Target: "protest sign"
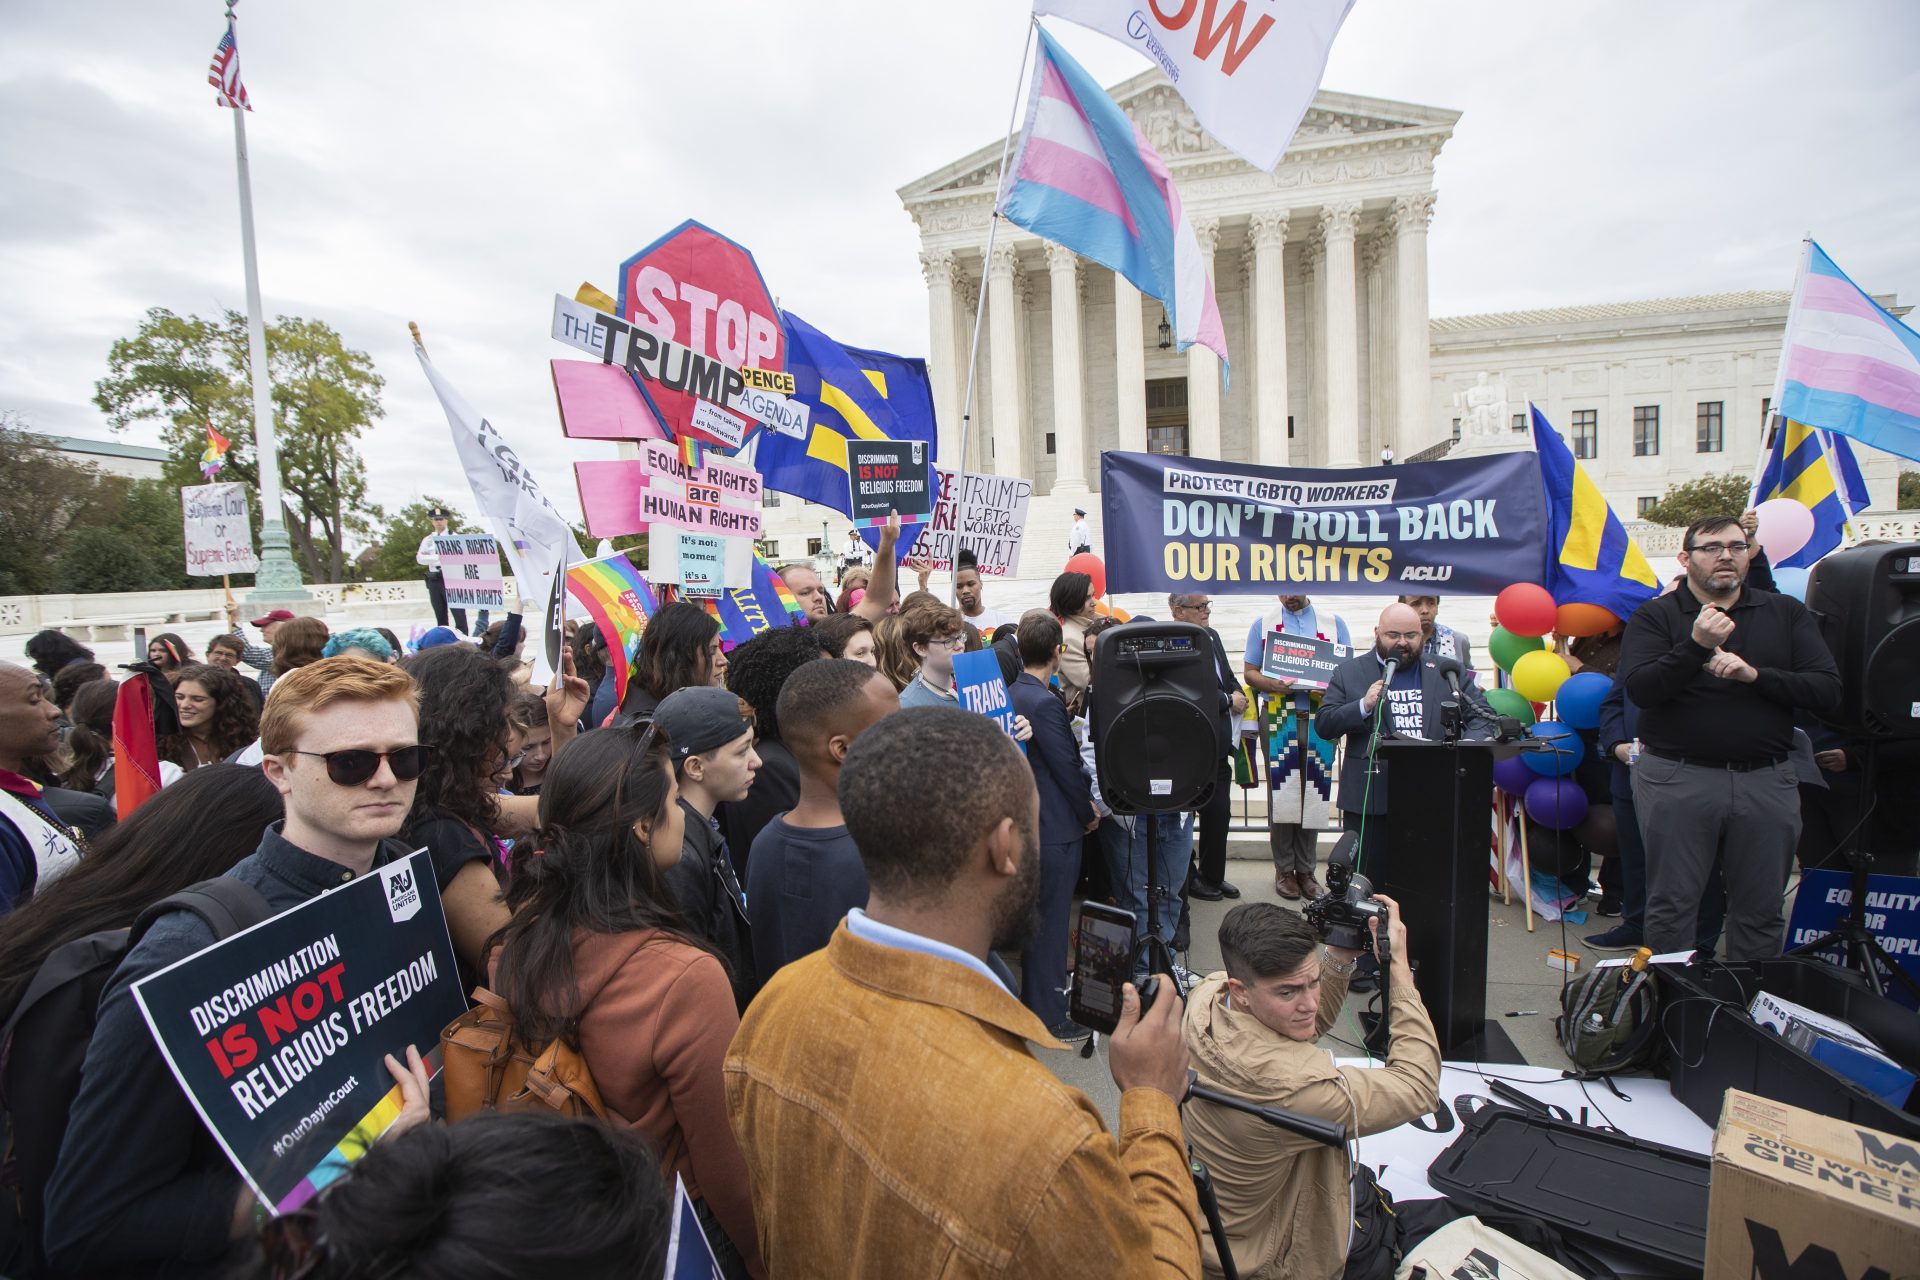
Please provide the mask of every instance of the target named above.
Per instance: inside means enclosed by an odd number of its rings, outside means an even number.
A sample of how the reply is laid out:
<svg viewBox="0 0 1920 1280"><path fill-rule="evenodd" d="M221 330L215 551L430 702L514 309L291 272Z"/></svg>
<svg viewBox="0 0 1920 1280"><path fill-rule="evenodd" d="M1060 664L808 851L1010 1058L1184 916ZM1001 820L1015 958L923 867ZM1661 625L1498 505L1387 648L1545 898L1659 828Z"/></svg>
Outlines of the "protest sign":
<svg viewBox="0 0 1920 1280"><path fill-rule="evenodd" d="M1547 548L1546 507L1537 454L1526 451L1387 467L1322 470L1266 467L1189 457L1109 451L1102 454L1105 561L1110 592L1181 592L1199 587L1223 594L1266 594L1285 584L1358 594L1455 593L1493 595L1512 583L1544 580Z"/></svg>
<svg viewBox="0 0 1920 1280"><path fill-rule="evenodd" d="M458 608L473 607L498 608L505 606L504 583L496 540L490 535L435 534L434 539L435 550L440 559L447 605Z"/></svg>
<svg viewBox="0 0 1920 1280"><path fill-rule="evenodd" d="M171 1070L206 1125L262 1204L281 1214L298 1208L360 1157L401 1111L400 1092L383 1060L413 1045L438 1069L440 1029L466 1008L429 854L421 849L136 982L133 994Z"/></svg>
<svg viewBox="0 0 1920 1280"><path fill-rule="evenodd" d="M939 489L931 520L915 548L916 554L931 559L934 570L952 569L961 547L974 551L982 576L1016 577L1033 483L1025 478L970 474L961 475L936 466ZM955 521L964 494L965 528L956 532Z"/></svg>
<svg viewBox="0 0 1920 1280"><path fill-rule="evenodd" d="M734 573L735 583L728 582L729 543L740 542L743 548L749 545L745 541L677 529L662 531L651 540L655 581L678 585L686 596L716 597L730 585L747 586L750 582L750 553L735 556L747 565L746 574Z"/></svg>
<svg viewBox="0 0 1920 1280"><path fill-rule="evenodd" d="M1014 732L1015 714L998 659L989 648L975 652L955 654L952 660L952 670L960 708L993 718L1010 737ZM1026 744L1018 744L1024 752Z"/></svg>
<svg viewBox="0 0 1920 1280"><path fill-rule="evenodd" d="M699 486L688 486L681 492L666 483L650 483L640 493L640 519L648 526L659 523L681 530L747 539L757 538L761 531L761 513L722 505L716 491Z"/></svg>
<svg viewBox="0 0 1920 1280"><path fill-rule="evenodd" d="M931 514L932 505L926 442L854 439L846 441L847 469L851 498L850 516L857 524L883 524L891 512L897 512L904 521Z"/></svg>
<svg viewBox="0 0 1920 1280"><path fill-rule="evenodd" d="M1334 669L1352 655L1351 648L1324 639L1273 632L1266 637L1263 651L1262 674L1275 679L1291 681L1295 686L1323 690L1327 687Z"/></svg>
<svg viewBox="0 0 1920 1280"><path fill-rule="evenodd" d="M1865 925L1907 974L1920 981L1920 878L1891 875L1869 875L1864 913ZM1825 935L1846 916L1852 901L1851 876L1847 871L1814 869L1803 871L1788 926L1787 950L1808 944ZM1888 996L1911 1008L1916 1002L1883 968L1883 984ZM1835 945L1812 954L1844 968L1848 962L1844 950Z"/></svg>
<svg viewBox="0 0 1920 1280"><path fill-rule="evenodd" d="M245 485L230 482L180 488L183 515L186 571L190 576L215 576L256 572L259 564L253 549Z"/></svg>

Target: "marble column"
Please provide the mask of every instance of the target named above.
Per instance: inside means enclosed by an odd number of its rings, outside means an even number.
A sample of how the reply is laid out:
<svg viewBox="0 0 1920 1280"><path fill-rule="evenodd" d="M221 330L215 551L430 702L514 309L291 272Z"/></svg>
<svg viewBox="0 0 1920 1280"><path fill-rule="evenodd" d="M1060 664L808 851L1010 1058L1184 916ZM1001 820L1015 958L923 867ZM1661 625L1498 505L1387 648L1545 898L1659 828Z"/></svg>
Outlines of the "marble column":
<svg viewBox="0 0 1920 1280"><path fill-rule="evenodd" d="M1051 492L1059 494L1085 494L1088 490L1085 465L1078 273L1079 256L1064 246L1049 242L1046 247L1051 289L1050 307L1052 340L1053 421L1055 440L1055 476Z"/></svg>
<svg viewBox="0 0 1920 1280"><path fill-rule="evenodd" d="M1428 226L1434 209L1434 192L1396 198L1388 216L1395 241L1395 317L1398 375L1397 454L1416 452L1434 442L1431 403L1430 336L1427 249Z"/></svg>
<svg viewBox="0 0 1920 1280"><path fill-rule="evenodd" d="M1360 419L1359 455L1368 466L1378 459L1381 446L1391 441L1385 404L1396 397L1397 384L1385 363L1383 277L1385 270L1380 236L1366 235L1358 238L1356 245L1357 283L1360 297L1364 302L1364 316L1359 329L1366 341L1361 363L1361 384L1365 390L1365 407Z"/></svg>
<svg viewBox="0 0 1920 1280"><path fill-rule="evenodd" d="M1327 389L1327 465L1337 467L1359 466L1358 376L1355 255L1355 234L1360 206L1358 202L1344 202L1325 207L1319 224L1326 243Z"/></svg>
<svg viewBox="0 0 1920 1280"><path fill-rule="evenodd" d="M960 468L961 402L966 374L963 355L957 354L954 297L955 266L951 252L938 250L920 254L920 261L929 294L929 370L938 427L937 456L945 466Z"/></svg>
<svg viewBox="0 0 1920 1280"><path fill-rule="evenodd" d="M1315 467L1325 465L1327 450L1326 418L1327 356L1324 241L1316 225L1302 249L1302 274L1309 321L1307 328L1310 381L1306 420L1302 434L1305 438L1305 465Z"/></svg>
<svg viewBox="0 0 1920 1280"><path fill-rule="evenodd" d="M1114 273L1115 320L1114 337L1116 363L1118 448L1123 451L1144 452L1147 446L1144 394L1145 372L1145 340L1140 291L1122 275Z"/></svg>
<svg viewBox="0 0 1920 1280"><path fill-rule="evenodd" d="M1018 270L1017 255L1010 246L997 245L987 266L987 280L991 350L992 474L1014 477L1021 474L1021 443L1024 430L1017 319L1020 301L1016 278Z"/></svg>
<svg viewBox="0 0 1920 1280"><path fill-rule="evenodd" d="M1187 348L1188 434L1188 451L1191 456L1212 459L1221 458L1221 374L1219 357L1210 349L1195 342ZM1209 281L1214 278L1213 259L1218 240L1218 219L1195 219L1193 225Z"/></svg>
<svg viewBox="0 0 1920 1280"><path fill-rule="evenodd" d="M1256 394L1254 442L1254 457L1260 465L1285 466L1289 460L1286 426L1288 395L1284 250L1289 218L1286 210L1264 210L1254 213L1248 225L1254 256L1254 287Z"/></svg>

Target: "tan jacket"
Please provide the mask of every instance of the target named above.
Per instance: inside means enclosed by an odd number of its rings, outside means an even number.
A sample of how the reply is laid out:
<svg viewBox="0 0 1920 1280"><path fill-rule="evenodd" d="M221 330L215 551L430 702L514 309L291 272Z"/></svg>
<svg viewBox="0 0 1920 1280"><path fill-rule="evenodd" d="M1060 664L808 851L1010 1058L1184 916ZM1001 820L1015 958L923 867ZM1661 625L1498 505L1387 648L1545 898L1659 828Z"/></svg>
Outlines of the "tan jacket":
<svg viewBox="0 0 1920 1280"><path fill-rule="evenodd" d="M1041 1066L1025 1042L1059 1049L1038 1020L998 983L954 961L858 939L841 923L828 947L783 968L748 1009L725 1061L728 1114L749 1167L762 1255L772 1277L1143 1277L1198 1277L1200 1219L1174 1102L1156 1089L1134 1089L1122 1096L1117 1144L1091 1100Z"/></svg>
<svg viewBox="0 0 1920 1280"><path fill-rule="evenodd" d="M1349 1139L1397 1127L1437 1106L1440 1056L1437 1038L1415 989L1395 983L1391 998L1391 1038L1386 1065L1376 1068L1336 1067L1331 1054L1314 1043L1291 1040L1228 1004L1225 973L1215 973L1190 994L1183 1028L1199 1083L1263 1105L1275 1106L1346 1124ZM1351 1217L1346 1151L1323 1146L1244 1114L1195 1100L1184 1109L1188 1141L1210 1172L1238 1272L1249 1280L1335 1280L1344 1270ZM1347 993L1346 980L1323 969L1317 1032L1324 1034L1336 1020ZM1204 1243L1207 1275L1222 1275L1210 1239Z"/></svg>

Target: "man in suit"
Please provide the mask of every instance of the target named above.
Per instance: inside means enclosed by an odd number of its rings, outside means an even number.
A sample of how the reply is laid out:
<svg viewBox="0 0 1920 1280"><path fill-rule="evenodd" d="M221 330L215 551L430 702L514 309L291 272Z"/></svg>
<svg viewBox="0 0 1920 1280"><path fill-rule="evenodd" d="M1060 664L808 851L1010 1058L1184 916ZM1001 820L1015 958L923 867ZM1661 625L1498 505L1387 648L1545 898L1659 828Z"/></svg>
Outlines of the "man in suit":
<svg viewBox="0 0 1920 1280"><path fill-rule="evenodd" d="M1220 693L1219 728L1224 750L1218 764L1215 789L1209 801L1198 812L1197 866L1185 885L1188 896L1208 901L1240 897L1240 889L1224 880L1229 823L1231 819L1233 771L1232 752L1240 717L1248 704L1238 677L1228 660L1220 635L1210 627L1211 600L1204 592L1170 594L1168 604L1174 620L1205 628L1211 643Z"/></svg>
<svg viewBox="0 0 1920 1280"><path fill-rule="evenodd" d="M1373 760L1370 749L1377 720L1380 739L1399 737L1439 740L1445 736L1441 704L1452 697L1440 659L1422 656L1425 638L1419 615L1412 607L1397 602L1384 608L1374 632L1375 645L1335 669L1324 697L1317 728L1328 738L1345 735L1346 749L1339 780L1338 800L1346 830L1364 831L1359 867L1378 884L1384 876L1385 815L1388 811L1387 765ZM1462 737L1492 736L1493 716L1476 691L1467 686L1461 699ZM1397 665L1390 676L1386 669L1390 659Z"/></svg>
<svg viewBox="0 0 1920 1280"><path fill-rule="evenodd" d="M1079 877L1082 838L1099 823L1091 799L1091 780L1086 771L1062 701L1047 688L1059 664L1063 635L1061 625L1051 614L1038 610L1027 613L1018 625L1017 640L1023 672L1009 687L1013 710L1031 722L1033 733L1025 747L1039 795L1040 837L1039 922L1022 964L1021 1001L1062 1041L1084 1040L1089 1033L1067 1019L1066 966L1072 893Z"/></svg>

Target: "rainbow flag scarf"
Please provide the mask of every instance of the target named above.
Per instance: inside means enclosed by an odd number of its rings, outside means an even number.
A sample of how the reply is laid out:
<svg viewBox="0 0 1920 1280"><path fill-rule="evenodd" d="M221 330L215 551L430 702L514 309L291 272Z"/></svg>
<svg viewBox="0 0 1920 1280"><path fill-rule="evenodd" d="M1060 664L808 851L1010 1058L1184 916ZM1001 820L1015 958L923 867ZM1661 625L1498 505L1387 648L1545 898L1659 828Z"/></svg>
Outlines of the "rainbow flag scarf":
<svg viewBox="0 0 1920 1280"><path fill-rule="evenodd" d="M586 608L606 639L616 682L616 704L624 699L632 663L648 621L659 608L659 599L652 587L623 552L568 568L567 589Z"/></svg>
<svg viewBox="0 0 1920 1280"><path fill-rule="evenodd" d="M731 647L778 626L804 625L802 609L793 593L765 560L756 553L754 558L753 579L751 588L729 590L719 597L695 601L721 624L723 643Z"/></svg>

